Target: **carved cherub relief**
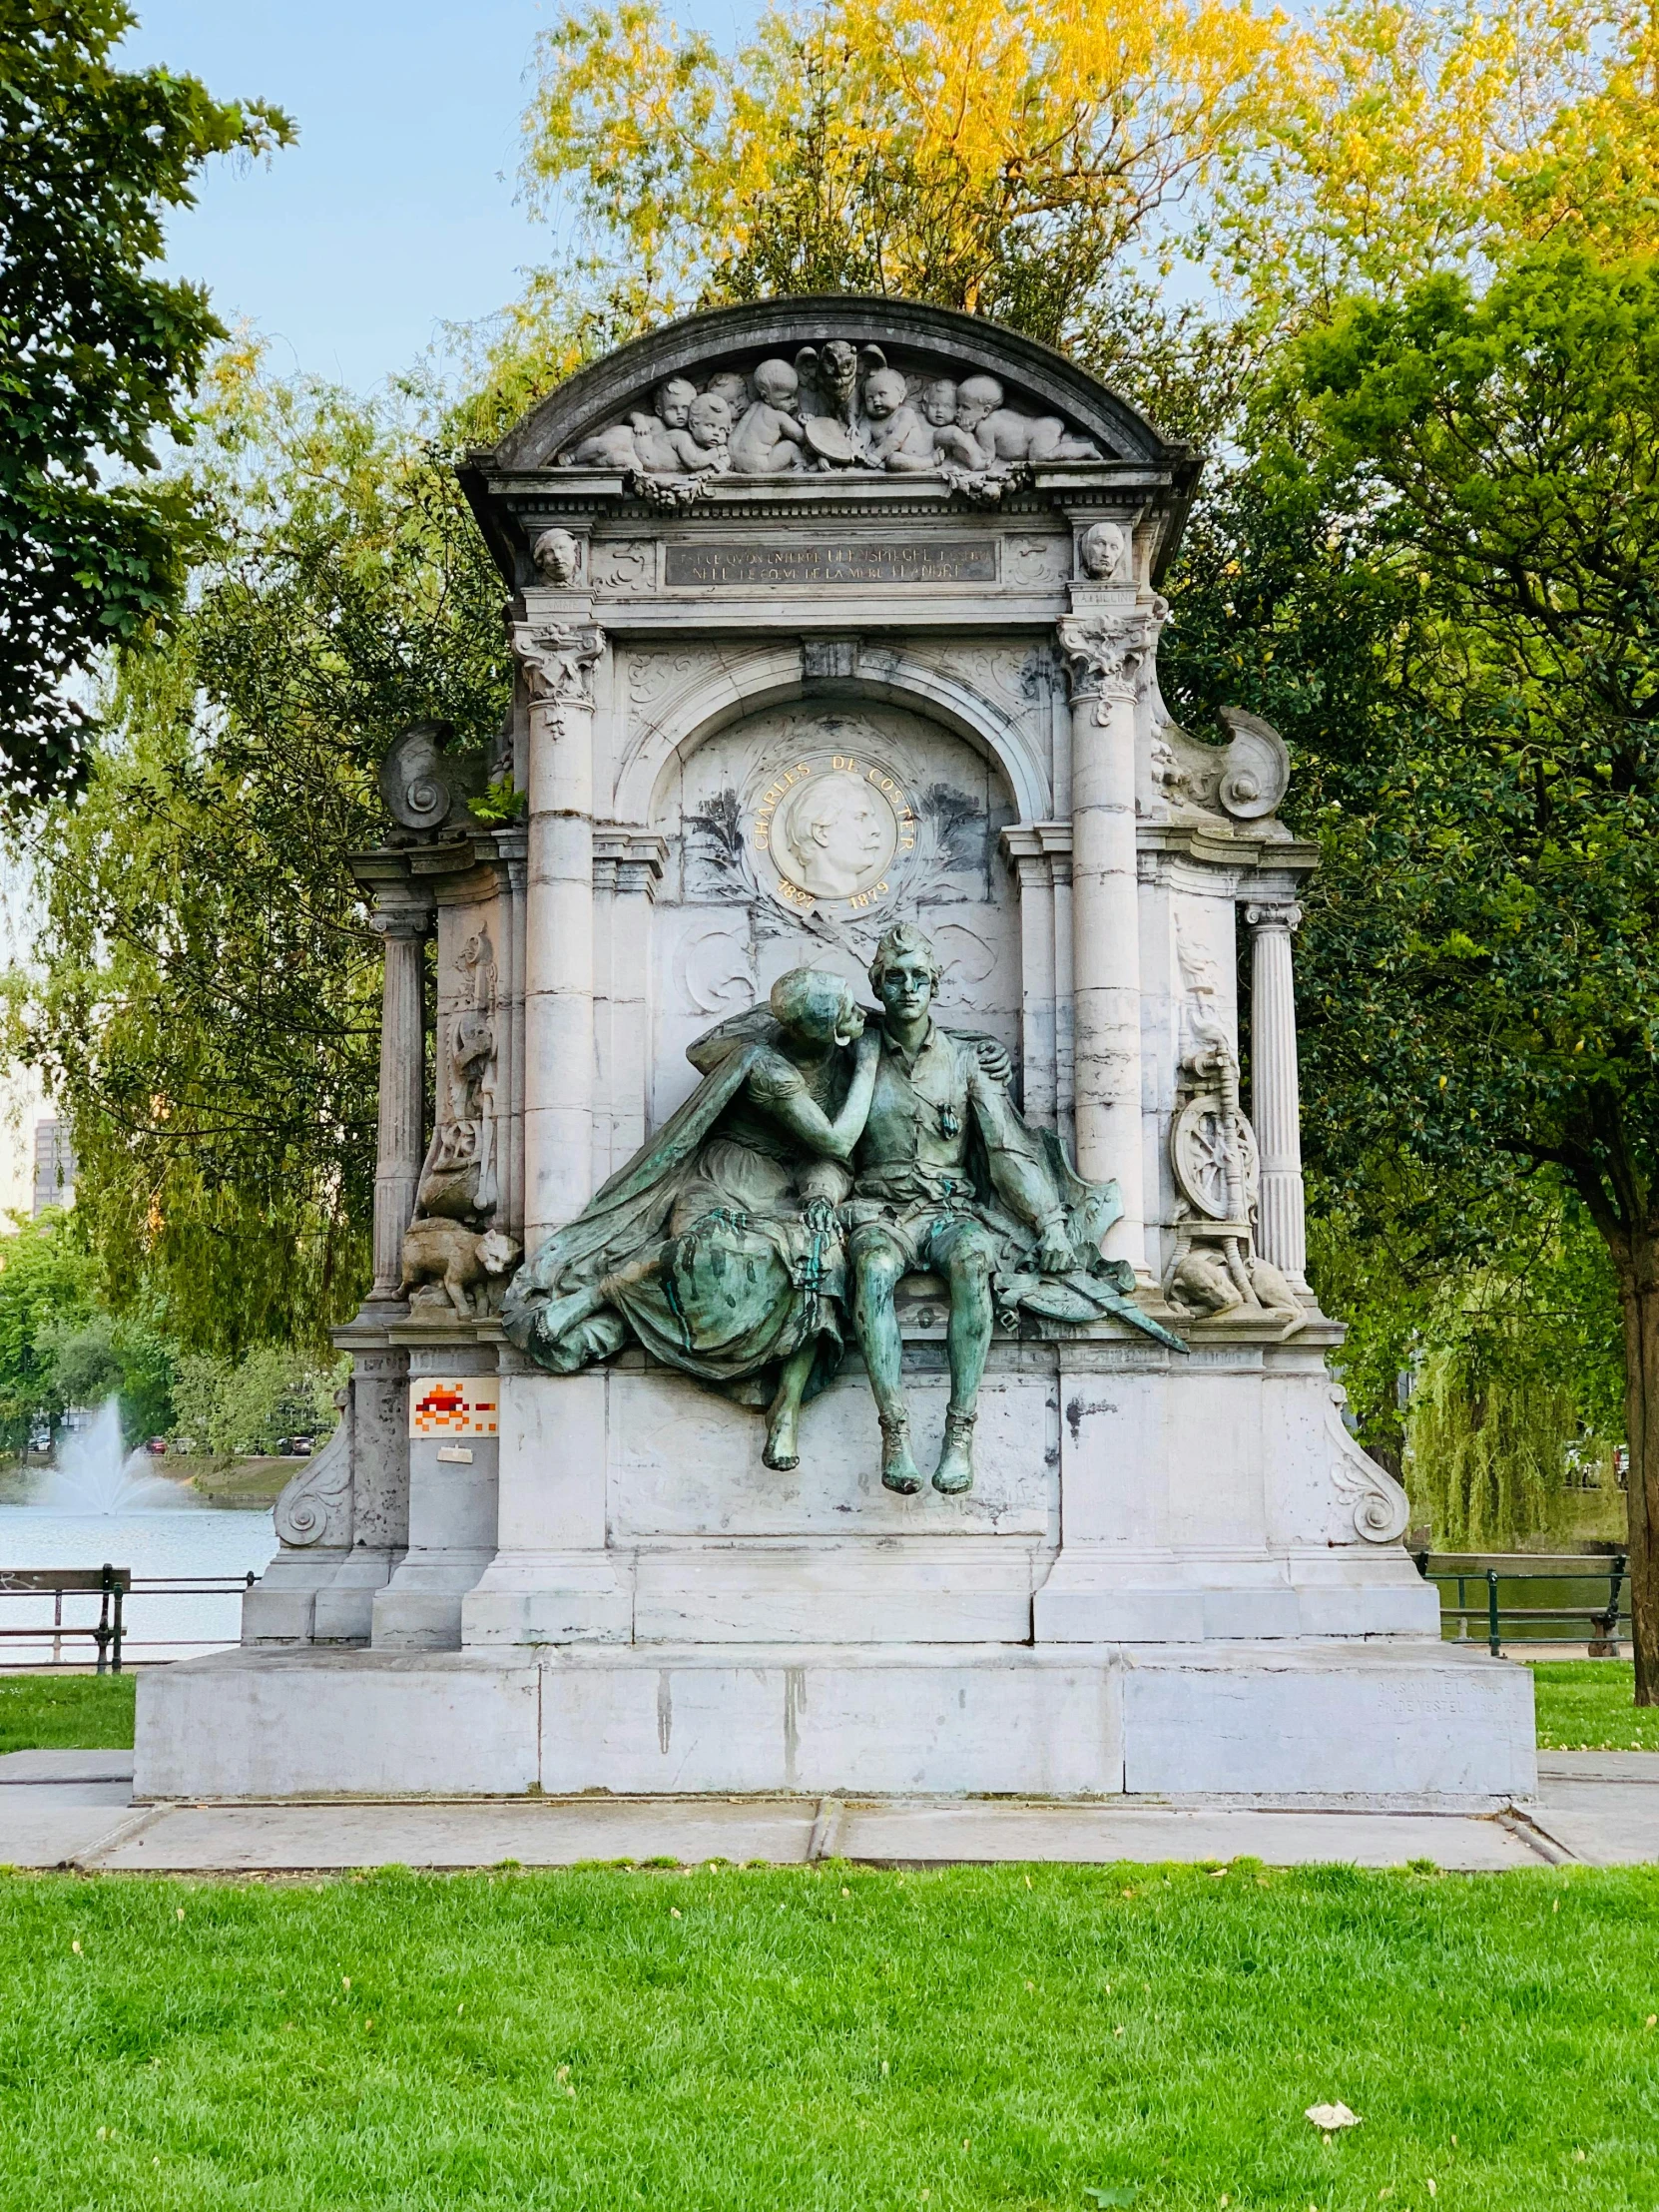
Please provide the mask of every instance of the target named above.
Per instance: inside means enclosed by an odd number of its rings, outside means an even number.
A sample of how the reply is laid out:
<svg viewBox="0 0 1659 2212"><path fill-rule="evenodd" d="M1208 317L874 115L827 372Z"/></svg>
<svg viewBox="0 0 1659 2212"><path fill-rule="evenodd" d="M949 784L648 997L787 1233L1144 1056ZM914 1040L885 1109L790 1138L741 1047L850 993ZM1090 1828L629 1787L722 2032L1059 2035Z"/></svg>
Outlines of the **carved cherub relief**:
<svg viewBox="0 0 1659 2212"><path fill-rule="evenodd" d="M729 442L733 419L732 405L723 393L711 390L701 394L690 380L675 377L660 385L656 394L657 414L634 411L625 424L613 425L583 438L570 457L572 465L620 469L643 478L698 476L723 470L730 465Z"/></svg>
<svg viewBox="0 0 1659 2212"><path fill-rule="evenodd" d="M1020 464L1039 465L1046 462L1100 460L1099 447L1090 439L1068 434L1061 418L1051 415L1032 417L1004 405L1004 386L991 375L974 375L959 386L956 421L978 448L979 466L988 471Z"/></svg>
<svg viewBox="0 0 1659 2212"><path fill-rule="evenodd" d="M768 359L759 364L749 381L755 397L742 413L730 440L731 465L736 472L746 474L775 474L800 469L804 464L805 431L799 417L800 378L796 369L783 359Z"/></svg>
<svg viewBox="0 0 1659 2212"><path fill-rule="evenodd" d="M654 504L677 505L696 499L723 470L750 477L864 468L908 475L939 475L976 502L995 501L1027 479L1033 467L1103 459L1100 446L1053 414L1029 413L1007 402L1004 384L994 376L977 372L963 378L891 361L882 346L835 339L801 347L792 361L769 355L748 371L723 366L700 386L688 376L668 377L653 393L654 412L632 411L625 420L596 428L559 456L562 465L619 470Z"/></svg>

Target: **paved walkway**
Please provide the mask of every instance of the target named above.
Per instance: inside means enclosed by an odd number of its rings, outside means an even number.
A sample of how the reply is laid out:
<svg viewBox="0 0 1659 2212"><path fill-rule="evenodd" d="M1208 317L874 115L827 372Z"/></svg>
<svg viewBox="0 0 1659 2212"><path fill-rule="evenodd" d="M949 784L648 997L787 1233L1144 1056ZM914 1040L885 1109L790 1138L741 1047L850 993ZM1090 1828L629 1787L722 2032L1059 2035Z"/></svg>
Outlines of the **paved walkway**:
<svg viewBox="0 0 1659 2212"><path fill-rule="evenodd" d="M1338 1861L1379 1868L1422 1859L1448 1870L1475 1872L1571 1863L1604 1866L1659 1862L1659 1753L1541 1753L1539 1806L1527 1813L1485 1818L1341 1812L1272 1812L1165 1806L904 1800L514 1799L461 1802L349 1802L134 1807L131 1752L37 1751L0 1756L0 1865L82 1871L224 1874L343 1870L392 1864L456 1871L513 1861L538 1868L623 1859L726 1860L798 1864L830 1857L873 1863L1226 1861L1250 1855L1274 1866Z"/></svg>

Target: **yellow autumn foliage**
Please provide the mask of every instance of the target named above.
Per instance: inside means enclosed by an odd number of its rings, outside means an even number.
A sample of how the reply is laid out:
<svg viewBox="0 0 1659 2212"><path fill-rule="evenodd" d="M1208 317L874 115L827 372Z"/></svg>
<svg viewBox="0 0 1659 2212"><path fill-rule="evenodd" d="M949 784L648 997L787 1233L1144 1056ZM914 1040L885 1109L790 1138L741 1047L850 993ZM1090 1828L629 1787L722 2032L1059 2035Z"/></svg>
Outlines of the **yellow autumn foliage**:
<svg viewBox="0 0 1659 2212"><path fill-rule="evenodd" d="M1335 0L1291 13L1243 0L832 0L806 14L770 6L736 55L679 29L653 0L571 9L541 37L538 85L526 119L526 177L546 213L574 213L581 237L573 259L634 324L702 300L817 287L901 292L1000 316L1064 342L1106 283L1159 277L1185 256L1231 310L1278 326L1355 282L1382 287L1564 229L1623 250L1659 244L1659 42L1651 14L1624 1Z"/></svg>
<svg viewBox="0 0 1659 2212"><path fill-rule="evenodd" d="M1286 17L1243 0L1055 0L1041 7L999 0L837 0L807 17L768 10L752 43L728 61L702 36L683 36L650 0L628 0L621 8L573 11L543 36L540 85L527 120L527 173L546 198L569 192L593 239L670 304L701 291L744 288L744 273L802 286L839 284L918 295L981 312L1005 306L1010 272L1061 253L1070 259L1067 283L1096 276L1144 236L1154 218L1270 143L1296 38Z"/></svg>

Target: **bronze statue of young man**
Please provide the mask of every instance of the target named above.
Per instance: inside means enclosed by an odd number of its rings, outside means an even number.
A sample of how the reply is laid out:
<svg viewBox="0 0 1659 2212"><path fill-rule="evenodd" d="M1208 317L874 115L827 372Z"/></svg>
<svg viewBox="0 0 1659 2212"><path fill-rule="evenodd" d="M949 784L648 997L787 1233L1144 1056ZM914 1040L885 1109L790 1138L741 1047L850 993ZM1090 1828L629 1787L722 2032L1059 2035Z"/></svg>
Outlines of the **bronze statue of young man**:
<svg viewBox="0 0 1659 2212"><path fill-rule="evenodd" d="M1016 1271L1065 1278L1080 1262L1063 1188L1039 1138L1019 1118L1003 1081L989 1073L977 1042L937 1026L930 1010L941 971L929 939L904 923L882 937L868 974L882 1008L880 1049L871 1104L854 1155L854 1190L845 1208L853 1320L879 1412L882 1484L904 1495L920 1490L922 1479L911 1456L894 1292L906 1272L935 1272L945 1280L949 1303L947 1342L950 1382L942 1450L932 1481L942 1493L966 1492L973 1480L972 1443L978 1396L993 1328L993 1280Z"/></svg>

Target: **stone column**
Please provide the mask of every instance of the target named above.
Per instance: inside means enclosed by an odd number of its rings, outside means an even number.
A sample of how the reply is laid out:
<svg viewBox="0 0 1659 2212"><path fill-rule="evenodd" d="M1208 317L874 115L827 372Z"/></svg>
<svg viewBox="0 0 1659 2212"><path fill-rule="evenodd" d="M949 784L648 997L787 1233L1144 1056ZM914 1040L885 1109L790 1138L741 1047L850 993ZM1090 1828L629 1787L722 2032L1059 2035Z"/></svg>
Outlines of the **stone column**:
<svg viewBox="0 0 1659 2212"><path fill-rule="evenodd" d="M383 937L384 957L379 1073L377 1155L373 1207L374 1282L369 1297L374 1302L396 1301L401 1277L401 1243L413 1213L425 1142L424 1100L423 951L431 916L426 906L383 905L372 915L370 926Z"/></svg>
<svg viewBox="0 0 1659 2212"><path fill-rule="evenodd" d="M1021 823L1002 830L1001 843L1014 868L1020 903L1022 986L1022 1108L1028 1123L1054 1128L1057 1120L1057 1081L1053 864L1041 835L1044 825Z"/></svg>
<svg viewBox="0 0 1659 2212"><path fill-rule="evenodd" d="M1260 1254L1283 1272L1299 1290L1306 1287L1305 1205L1300 1142L1300 1104L1292 936L1302 917L1300 907L1290 902L1248 904L1245 915L1252 934L1251 1068L1251 1111L1260 1153L1260 1193L1257 1243Z"/></svg>
<svg viewBox="0 0 1659 2212"><path fill-rule="evenodd" d="M594 1145L593 669L604 648L603 634L596 625L549 623L517 624L513 639L530 695L530 754L526 898L524 1124L524 1245L532 1253L554 1228L576 1217L591 1194Z"/></svg>
<svg viewBox="0 0 1659 2212"><path fill-rule="evenodd" d="M1155 651L1158 603L1063 617L1057 630L1070 673L1072 709L1072 907L1075 1125L1078 1166L1087 1180L1117 1180L1123 1215L1105 1240L1108 1256L1126 1258L1143 1277L1147 1268L1141 1116L1141 1007L1135 802L1136 700Z"/></svg>

